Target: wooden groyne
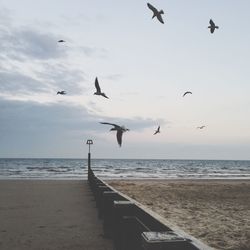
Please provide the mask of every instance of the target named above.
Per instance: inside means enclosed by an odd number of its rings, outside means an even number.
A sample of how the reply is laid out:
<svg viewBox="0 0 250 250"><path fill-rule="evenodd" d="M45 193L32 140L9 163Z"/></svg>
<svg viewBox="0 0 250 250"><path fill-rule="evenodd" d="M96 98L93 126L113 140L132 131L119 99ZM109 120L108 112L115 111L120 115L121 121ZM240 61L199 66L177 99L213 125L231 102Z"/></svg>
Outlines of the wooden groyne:
<svg viewBox="0 0 250 250"><path fill-rule="evenodd" d="M193 250L211 250L212 248L206 245L197 239L187 234L175 226L170 226L168 222L157 214L151 211L136 201L118 191L99 178L95 176L94 172L89 166L88 171L88 181L95 198L96 204L97 205L99 218L103 220L104 236L112 239L114 244L114 250Z"/></svg>

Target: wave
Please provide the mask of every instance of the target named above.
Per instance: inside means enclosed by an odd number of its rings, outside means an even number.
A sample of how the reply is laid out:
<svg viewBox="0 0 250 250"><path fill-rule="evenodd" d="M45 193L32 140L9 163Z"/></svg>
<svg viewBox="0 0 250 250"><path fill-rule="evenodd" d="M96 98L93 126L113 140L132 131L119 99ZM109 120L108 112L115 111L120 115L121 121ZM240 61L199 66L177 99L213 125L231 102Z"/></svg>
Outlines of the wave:
<svg viewBox="0 0 250 250"><path fill-rule="evenodd" d="M203 179L250 179L250 161L226 161L208 160L150 160L128 160L108 159L110 160L92 159L92 167L96 173L97 176L107 179L162 179L184 178ZM0 179L22 179L24 178L33 179L87 179L87 159L0 159Z"/></svg>

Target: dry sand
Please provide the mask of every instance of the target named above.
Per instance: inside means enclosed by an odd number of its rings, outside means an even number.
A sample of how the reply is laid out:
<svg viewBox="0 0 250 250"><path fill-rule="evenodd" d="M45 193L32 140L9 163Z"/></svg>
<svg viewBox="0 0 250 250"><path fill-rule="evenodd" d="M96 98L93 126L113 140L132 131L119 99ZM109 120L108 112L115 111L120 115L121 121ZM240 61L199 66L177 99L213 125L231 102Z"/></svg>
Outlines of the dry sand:
<svg viewBox="0 0 250 250"><path fill-rule="evenodd" d="M93 195L89 188L87 181L47 181L43 180L32 181L30 180L18 181L0 180L0 250L7 250L81 250L112 250L112 242L103 238L102 223L98 218Z"/></svg>
<svg viewBox="0 0 250 250"><path fill-rule="evenodd" d="M229 180L141 180L121 181L116 181L108 181L112 186L143 204L164 217L171 223L179 227L186 232L195 237L201 240L208 245L217 249L238 250L250 250L250 181L236 180L235 181Z"/></svg>

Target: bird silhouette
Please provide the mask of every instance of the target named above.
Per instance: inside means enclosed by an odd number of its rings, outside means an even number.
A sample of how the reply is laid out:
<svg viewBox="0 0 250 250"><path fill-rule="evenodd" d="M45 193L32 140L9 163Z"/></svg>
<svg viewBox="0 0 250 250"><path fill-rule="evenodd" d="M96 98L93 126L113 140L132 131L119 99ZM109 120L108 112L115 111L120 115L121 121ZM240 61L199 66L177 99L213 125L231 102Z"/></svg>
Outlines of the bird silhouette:
<svg viewBox="0 0 250 250"><path fill-rule="evenodd" d="M183 97L188 94L192 94L192 92L188 91L186 91L183 95Z"/></svg>
<svg viewBox="0 0 250 250"><path fill-rule="evenodd" d="M210 19L209 24L210 22L210 26L207 27L209 28L211 33L214 33L215 29L219 29L219 26L216 26L212 19Z"/></svg>
<svg viewBox="0 0 250 250"><path fill-rule="evenodd" d="M104 97L110 99L104 94L106 93L101 92L101 90L98 80L97 76L96 78L95 81L96 93L95 91L94 95L100 95Z"/></svg>
<svg viewBox="0 0 250 250"><path fill-rule="evenodd" d="M160 133L160 127L159 125L156 131L155 131L153 135L157 135L155 134Z"/></svg>
<svg viewBox="0 0 250 250"><path fill-rule="evenodd" d="M63 43L67 41L64 40L58 40L58 43Z"/></svg>
<svg viewBox="0 0 250 250"><path fill-rule="evenodd" d="M58 96L58 94L62 95L66 95L66 91L58 91L57 94Z"/></svg>
<svg viewBox="0 0 250 250"><path fill-rule="evenodd" d="M109 130L112 131L117 131L117 134L116 135L118 144L121 148L122 142L122 136L124 132L128 131L130 130L124 127L125 126L120 126L115 124L104 122L100 122L101 124L110 125L114 127Z"/></svg>
<svg viewBox="0 0 250 250"><path fill-rule="evenodd" d="M207 126L202 125L204 126L198 126L197 129L202 129L206 127Z"/></svg>
<svg viewBox="0 0 250 250"><path fill-rule="evenodd" d="M157 17L158 20L163 24L164 24L163 17L162 19L162 14L164 14L164 11L162 10L159 11L153 6L149 3L147 3L148 8L151 10L152 10L153 14L152 19L155 17Z"/></svg>

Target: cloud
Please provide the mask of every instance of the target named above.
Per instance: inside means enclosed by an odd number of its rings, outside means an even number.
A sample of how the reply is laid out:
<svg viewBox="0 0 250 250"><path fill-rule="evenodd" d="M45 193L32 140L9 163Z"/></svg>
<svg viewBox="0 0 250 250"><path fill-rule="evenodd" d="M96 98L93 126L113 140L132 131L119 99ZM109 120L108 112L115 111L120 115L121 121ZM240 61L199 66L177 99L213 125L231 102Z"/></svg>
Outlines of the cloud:
<svg viewBox="0 0 250 250"><path fill-rule="evenodd" d="M105 78L109 80L116 81L117 81L121 79L122 77L122 75L120 74L111 74L104 77Z"/></svg>
<svg viewBox="0 0 250 250"><path fill-rule="evenodd" d="M38 28L34 26L17 26L13 25L12 18L10 12L3 13L1 10L0 15L1 24L0 22L0 37L1 41L0 45L1 53L1 57L4 58L20 61L27 60L38 60L42 61L61 58L66 59L72 54L76 54L82 53L88 57L100 57L102 58L107 57L107 50L103 48L92 47L85 45L78 45L68 37L64 37L66 36L56 32L54 33L49 32L45 29L40 27ZM66 40L66 43L58 43L58 40L62 39Z"/></svg>
<svg viewBox="0 0 250 250"><path fill-rule="evenodd" d="M46 60L59 58L67 56L67 50L61 46L57 43L58 38L56 35L35 30L31 28L24 27L20 28L9 27L8 29L0 27L0 40L1 38L0 48L2 52L2 56L9 59L22 61L25 60Z"/></svg>
<svg viewBox="0 0 250 250"><path fill-rule="evenodd" d="M71 106L61 103L43 105L35 102L13 101L0 99L0 115L1 119L0 134L3 135L3 131L9 130L7 134L22 132L29 133L32 131L36 131L40 135L39 131L45 130L49 135L53 130L53 133L58 133L58 131L86 131L84 132L91 131L102 132L102 128L106 131L107 126L102 125L98 122L107 122L116 123L119 125L124 125L135 131L150 127L156 123L151 119L137 117L129 119L119 118L111 118L106 116L98 115L89 112L87 108L82 106Z"/></svg>
<svg viewBox="0 0 250 250"><path fill-rule="evenodd" d="M82 83L86 82L84 71L69 67L66 67L63 63L52 64L44 63L40 66L42 66L40 70L35 70L36 76L43 82L49 85L51 89L53 89L56 91L61 89L66 90L68 94L72 95L73 94L80 94L86 89Z"/></svg>
<svg viewBox="0 0 250 250"><path fill-rule="evenodd" d="M6 100L0 100L0 107L1 105L0 114L1 120L0 133L1 137L13 137L14 133L17 137L24 134L26 135L27 139L33 136L38 137L46 137L55 135L64 136L73 131L87 131L90 127L93 131L97 122L95 116L88 113L88 112L84 107L68 106L64 104L50 104L46 105L33 102L12 101Z"/></svg>
<svg viewBox="0 0 250 250"><path fill-rule="evenodd" d="M113 118L92 114L86 108L81 106L71 106L61 103L44 105L34 102L13 101L0 99L0 117L1 121L0 126L0 157L5 157L9 156L14 157L51 156L73 156L75 151L79 153L83 140L89 137L94 138L98 141L103 141L108 134L109 127L98 123L104 121L114 122L121 125L123 124L134 131L139 131L151 126L154 122L150 119L136 118L131 119Z"/></svg>
<svg viewBox="0 0 250 250"><path fill-rule="evenodd" d="M76 48L79 54L79 51L84 53L85 56L90 57L96 56L100 58L106 58L107 56L107 50L103 48L99 48L87 46L78 46L80 47L76 47Z"/></svg>
<svg viewBox="0 0 250 250"><path fill-rule="evenodd" d="M60 63L56 64L40 63L39 68L34 66L33 72L22 72L22 67L17 66L13 68L7 69L0 69L0 95L9 95L13 97L18 95L22 95L33 96L34 94L45 93L57 92L59 90L65 90L68 95L82 95L86 89L84 86L85 78L83 72L77 69L67 67Z"/></svg>
<svg viewBox="0 0 250 250"><path fill-rule="evenodd" d="M29 76L27 76L18 72L6 71L0 71L0 91L3 95L3 93L7 93L8 94L12 92L14 94L21 93L40 92L45 92L45 89L43 85L38 81Z"/></svg>
<svg viewBox="0 0 250 250"><path fill-rule="evenodd" d="M15 25L13 21L15 20L11 12L7 9L0 9L0 34L1 44L0 42L1 56L2 58L21 61L28 60L46 60L55 59L63 57L67 57L68 52L66 47L61 46L56 42L62 37L58 34L53 34L47 31L39 30L31 26L25 26Z"/></svg>
<svg viewBox="0 0 250 250"><path fill-rule="evenodd" d="M89 129L94 129L96 124L96 118L87 112L87 110L83 107L74 107L60 104L46 105L33 102L24 102L18 101L0 100L0 115L1 119L0 128L0 157L68 157L74 155L74 151L79 152L81 148L82 141L89 133Z"/></svg>
<svg viewBox="0 0 250 250"><path fill-rule="evenodd" d="M5 26L10 24L11 22L11 17L12 19L11 12L8 10L10 9L4 8L6 7L1 6L0 11L0 25Z"/></svg>
<svg viewBox="0 0 250 250"><path fill-rule="evenodd" d="M14 20L10 12L0 10L0 38L1 39L0 48L1 52L0 57L0 95L13 99L19 95L26 95L27 101L34 99L29 99L28 94L31 98L34 94L45 93L50 94L59 90L65 90L68 95L84 95L87 89L84 85L86 81L86 75L83 70L79 66L75 57L82 53L88 57L97 56L102 56L107 52L103 49L93 48L86 46L82 46L74 45L74 42L67 44L60 44L57 42L61 37L60 35L47 32L44 30L35 28L34 26L15 26L13 23Z"/></svg>

